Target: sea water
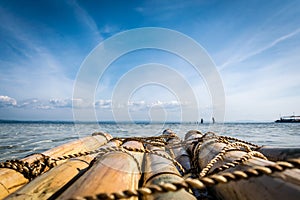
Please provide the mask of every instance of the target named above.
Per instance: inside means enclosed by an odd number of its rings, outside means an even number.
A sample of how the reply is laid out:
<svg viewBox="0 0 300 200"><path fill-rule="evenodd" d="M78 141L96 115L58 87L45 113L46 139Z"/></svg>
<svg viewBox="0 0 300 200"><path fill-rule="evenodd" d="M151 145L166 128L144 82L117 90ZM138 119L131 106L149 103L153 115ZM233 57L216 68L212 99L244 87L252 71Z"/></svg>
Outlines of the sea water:
<svg viewBox="0 0 300 200"><path fill-rule="evenodd" d="M188 130L199 130L203 133L208 131L212 131L220 135L224 135L234 137L260 145L265 145L279 147L300 147L300 123L296 124L280 123L229 123L219 124L221 123L209 124L181 123L145 123L141 122L135 123L114 123L110 122L94 123L55 122L54 122L0 122L0 162L10 159L22 158L33 153L40 153L56 146L90 135L94 132L101 131L109 133L115 137L148 136L157 136L161 134L163 130L168 128L174 130L182 139Z"/></svg>

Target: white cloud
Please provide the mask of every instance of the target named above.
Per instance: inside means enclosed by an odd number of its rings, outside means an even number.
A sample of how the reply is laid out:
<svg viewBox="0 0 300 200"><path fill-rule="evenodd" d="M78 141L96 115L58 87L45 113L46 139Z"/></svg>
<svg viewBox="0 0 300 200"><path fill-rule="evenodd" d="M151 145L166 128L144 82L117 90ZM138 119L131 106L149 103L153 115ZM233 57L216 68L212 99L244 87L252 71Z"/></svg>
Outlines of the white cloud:
<svg viewBox="0 0 300 200"><path fill-rule="evenodd" d="M148 105L147 107L153 108L158 107L162 107L166 109L177 109L181 107L182 105L183 107L183 104L177 101L173 101L175 100L167 102L157 101Z"/></svg>
<svg viewBox="0 0 300 200"><path fill-rule="evenodd" d="M104 100L100 99L102 100L97 100L95 103L95 108L98 109L96 108L105 109L111 109L112 105L111 106L112 101L110 100Z"/></svg>
<svg viewBox="0 0 300 200"><path fill-rule="evenodd" d="M40 105L36 107L38 108L36 109L45 110L49 110L54 108L48 105Z"/></svg>
<svg viewBox="0 0 300 200"><path fill-rule="evenodd" d="M17 103L16 99L6 96L0 96L0 107L6 107L17 106Z"/></svg>
<svg viewBox="0 0 300 200"><path fill-rule="evenodd" d="M55 108L68 108L72 107L72 100L70 99L50 99L49 101L50 105L51 105Z"/></svg>
<svg viewBox="0 0 300 200"><path fill-rule="evenodd" d="M188 106L189 104L185 102L186 103L182 103L180 102L175 100L165 101L160 101L158 100L153 102L137 101L132 101L128 102L128 107L130 111L148 111L151 109L160 109L162 108L166 110L173 111L181 108L184 106Z"/></svg>
<svg viewBox="0 0 300 200"><path fill-rule="evenodd" d="M19 103L18 102L18 107L23 108L34 108L40 106L39 104L41 103L38 99L34 98L33 99L29 99L22 101Z"/></svg>
<svg viewBox="0 0 300 200"><path fill-rule="evenodd" d="M60 99L56 99L54 98L49 100L49 104L51 108L78 108L82 109L87 108L92 108L94 104L86 100L78 98L74 99L70 98Z"/></svg>
<svg viewBox="0 0 300 200"><path fill-rule="evenodd" d="M153 108L162 108L170 110L177 109L181 107L181 106L185 106L189 104L185 103L181 103L177 101L173 100L174 101L157 101L153 102L139 101L128 101L127 106L126 104L122 105L120 104L114 105L115 107L114 106L115 109L122 108L127 108L131 111L146 111ZM95 108L98 109L112 109L112 100L106 100L100 99L102 100L97 100L95 103Z"/></svg>

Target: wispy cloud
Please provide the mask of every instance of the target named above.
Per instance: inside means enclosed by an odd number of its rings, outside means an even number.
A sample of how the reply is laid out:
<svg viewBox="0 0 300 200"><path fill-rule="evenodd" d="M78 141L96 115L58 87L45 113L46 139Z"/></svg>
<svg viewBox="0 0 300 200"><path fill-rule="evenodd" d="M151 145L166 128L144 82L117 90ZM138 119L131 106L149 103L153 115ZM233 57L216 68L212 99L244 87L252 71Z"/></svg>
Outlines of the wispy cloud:
<svg viewBox="0 0 300 200"><path fill-rule="evenodd" d="M5 42L7 45L6 49L12 49L8 57L0 60L1 72L5 71L5 77L0 80L1 85L5 87L7 91L12 91L19 96L23 96L23 98L30 98L33 96L39 96L40 98L60 95L61 96L65 94L70 95L72 87L72 80L66 77L63 69L63 65L60 61L59 56L55 55L52 50L48 48L47 43L39 37L37 35L32 27L33 27L28 21L24 21L16 15L0 7L0 13L1 19L0 28L5 31L9 38ZM29 89L31 93L27 93ZM41 30L43 27L41 24Z"/></svg>
<svg viewBox="0 0 300 200"><path fill-rule="evenodd" d="M226 90L226 105L226 120L230 121L236 119L251 120L249 119L260 120L274 120L281 113L290 114L294 112L299 114L300 110L300 107L296 106L300 96L300 87L299 78L300 68L297 67L300 59L297 55L297 52L293 52L293 56L283 57L277 57L272 60L272 62L266 63L261 68L244 73L240 71L233 71L229 73L224 71L223 75L223 79Z"/></svg>
<svg viewBox="0 0 300 200"><path fill-rule="evenodd" d="M259 48L255 49L248 53L239 55L236 55L230 58L224 63L220 66L219 65L219 70L222 70L231 65L234 64L242 62L252 57L260 54L270 49L280 43L285 41L294 36L300 33L300 28L297 29L289 33L279 37L275 39L271 42Z"/></svg>
<svg viewBox="0 0 300 200"><path fill-rule="evenodd" d="M34 98L30 99L24 100L18 103L18 105L16 105L17 107L22 108L35 108L37 105L38 107L41 102L36 98Z"/></svg>
<svg viewBox="0 0 300 200"><path fill-rule="evenodd" d="M81 6L80 6L76 0L72 0L68 2L74 9L78 21L79 21L92 32L93 37L94 35L94 40L97 44L98 43L103 40L103 37L102 37L97 25L97 24L90 14Z"/></svg>

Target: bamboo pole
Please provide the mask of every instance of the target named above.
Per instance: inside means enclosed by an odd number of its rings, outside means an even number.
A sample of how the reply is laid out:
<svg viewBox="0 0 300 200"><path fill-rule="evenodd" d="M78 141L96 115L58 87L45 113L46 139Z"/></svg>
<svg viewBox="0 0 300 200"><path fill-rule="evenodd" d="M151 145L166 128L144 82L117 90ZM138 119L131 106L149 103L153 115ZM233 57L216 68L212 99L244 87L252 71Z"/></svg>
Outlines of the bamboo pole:
<svg viewBox="0 0 300 200"><path fill-rule="evenodd" d="M165 135L175 136L166 140L167 141L169 146L168 149L170 152L170 156L178 162L179 162L185 171L185 173L189 173L191 169L191 164L190 157L186 150L182 144L182 140L178 137L176 133L169 129L167 129L162 133Z"/></svg>
<svg viewBox="0 0 300 200"><path fill-rule="evenodd" d="M164 182L164 183L173 182L177 182L182 180L181 176L174 164L169 160L160 156L154 154L150 154L145 156L145 163L144 186L155 185ZM155 193L151 195L147 195L142 197L142 199L147 200L154 200L152 199L159 200L170 199L179 200L183 199L192 200L196 199L194 196L185 190L182 189L176 192L159 193ZM147 149L151 150L163 155L169 156L163 147L158 147L147 145Z"/></svg>
<svg viewBox="0 0 300 200"><path fill-rule="evenodd" d="M189 177L192 177L191 170L191 158L186 149L185 148L186 146L182 144L182 140L178 137L176 133L169 129L167 129L162 133L165 135L169 135L174 137L167 139L168 144L170 147L168 148L171 153L170 152L171 157L177 161L183 168L184 170L184 174L180 174L183 176L189 174ZM200 190L192 188L191 190L194 195L197 199L207 199L207 194L206 190ZM178 167L177 168L179 171ZM173 149L172 147L173 145Z"/></svg>
<svg viewBox="0 0 300 200"><path fill-rule="evenodd" d="M14 199L18 200L25 199L39 199L41 200L51 198L55 198L52 196L58 196L63 189L71 184L81 175L86 171L90 164L97 154L93 154L74 159L71 159L55 167L47 172L36 178L21 188L7 197L6 199ZM116 140L112 141L100 147L103 149L110 147L119 146L120 142Z"/></svg>
<svg viewBox="0 0 300 200"><path fill-rule="evenodd" d="M62 145L46 151L43 154L47 156L54 157L54 158L60 156L72 154L80 152L94 150L107 142L111 137L108 133L96 133L91 136L85 137ZM21 173L11 169L3 168L0 171L0 199L2 199L11 193L15 191L21 187L28 182L28 178L27 180ZM22 161L31 163L36 160L42 158L42 156L38 154L33 155L22 159ZM62 163L66 161L61 161L58 163Z"/></svg>
<svg viewBox="0 0 300 200"><path fill-rule="evenodd" d="M258 151L264 154L268 159L272 161L287 160L293 158L300 158L300 148L288 148L272 147L264 146L257 150Z"/></svg>
<svg viewBox="0 0 300 200"><path fill-rule="evenodd" d="M168 129L164 131L163 134L168 135L172 135L175 137L167 139L168 145L170 145L171 146L169 150L173 153L169 154L178 162L179 162L184 169L185 170L185 174L184 175L191 173L191 163L191 159L190 155L185 148L187 146L183 146L177 145L183 142L182 141L172 130ZM211 198L208 196L207 190L200 190L193 188L191 190L194 196L198 199L207 199ZM192 174L189 176L193 178ZM171 147L175 145L175 147L173 148Z"/></svg>
<svg viewBox="0 0 300 200"><path fill-rule="evenodd" d="M259 200L261 199L268 200L289 198L290 199L298 199L300 194L300 169L289 169L281 172L276 172L270 175L263 175L259 177L254 177L247 180L232 181L224 184L219 184L213 187L213 189L218 197L221 199L255 199ZM203 142L199 147L199 155L193 155L198 157L198 165L201 170L210 162L227 144L217 142L216 139L207 139L203 138ZM275 165L275 163L271 161L265 160L255 157L251 158L242 165L227 169L223 172L231 172L234 170L244 170L250 167L257 166L266 166ZM244 156L246 153L242 151L233 150L226 153L221 161L218 161L210 171L211 173L216 168L227 162L231 162ZM186 139L201 137L201 135L194 132L189 134Z"/></svg>
<svg viewBox="0 0 300 200"><path fill-rule="evenodd" d="M137 189L141 175L139 170L142 163L143 157L143 153L133 152L132 151L130 156L128 153L120 152L110 152L97 160L90 169L86 172L57 199L68 199L78 197L88 196L92 196L101 193L110 193L117 192L129 189ZM135 141L129 141L122 145L125 146L135 148L143 149L142 143ZM133 197L132 199L138 199Z"/></svg>
<svg viewBox="0 0 300 200"><path fill-rule="evenodd" d="M86 158L81 159L73 159L59 165L40 176L35 179L19 189L5 198L6 200L19 199L17 200L26 199L47 199L60 189L75 177L75 176L80 174L85 169L90 165ZM90 156L85 156L88 157Z"/></svg>
<svg viewBox="0 0 300 200"><path fill-rule="evenodd" d="M200 131L196 130L191 130L187 132L184 139L187 144L188 144L190 145L186 145L186 149L189 154L192 155L193 155L193 151L195 146L192 143L192 141L196 141L197 139L202 137L203 135Z"/></svg>

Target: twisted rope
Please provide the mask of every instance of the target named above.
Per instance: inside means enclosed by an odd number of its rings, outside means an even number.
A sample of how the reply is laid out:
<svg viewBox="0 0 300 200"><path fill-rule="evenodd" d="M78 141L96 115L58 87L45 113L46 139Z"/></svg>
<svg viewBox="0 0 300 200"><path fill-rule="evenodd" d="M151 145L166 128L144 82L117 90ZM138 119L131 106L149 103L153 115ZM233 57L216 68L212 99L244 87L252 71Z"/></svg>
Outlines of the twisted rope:
<svg viewBox="0 0 300 200"><path fill-rule="evenodd" d="M52 167L56 166L56 162L52 160L49 156L46 156L42 154L39 154L43 157L31 163L22 161L23 160L9 160L0 163L0 168L5 168L12 169L22 174L26 179L31 180L38 176L39 175L45 172L47 168L54 168Z"/></svg>
<svg viewBox="0 0 300 200"><path fill-rule="evenodd" d="M250 159L254 157L257 157L265 160L269 160L261 153L256 151L251 151L247 153L240 158L235 160L231 162L226 163L223 165L215 169L212 173L212 174L217 173L236 166L244 163Z"/></svg>
<svg viewBox="0 0 300 200"><path fill-rule="evenodd" d="M139 171L141 174L141 167L139 163L135 157L130 152L148 153L156 155L164 158L174 163L179 169L180 173L185 173L184 168L176 160L169 156L158 152L145 149L141 149L128 147L124 146L125 147L112 147L100 148L96 150L82 152L61 156L54 158L47 156L43 155L43 159L37 160L30 164L28 162L24 162L20 160L11 160L4 162L0 163L0 168L7 168L12 169L23 174L25 178L31 180L36 177L45 172L46 167L52 168L56 166L56 162L71 159L80 157L94 154L98 154L97 156L91 164L98 160L106 154L111 152L115 152L117 151L125 153L132 157L136 163Z"/></svg>
<svg viewBox="0 0 300 200"><path fill-rule="evenodd" d="M170 156L169 156L165 154L163 154L159 152L146 149L135 148L129 147L122 147L125 149L129 151L136 152L144 153L148 153L159 156L160 157L164 158L171 161L173 164L179 168L180 173L184 174L185 172L185 171L181 164Z"/></svg>
<svg viewBox="0 0 300 200"><path fill-rule="evenodd" d="M176 137L173 135L159 135L161 136L144 137L129 137L131 138L125 137L116 137L111 139L111 141L115 140L119 140L123 142L121 143L124 143L128 141L136 141L140 142L144 144L150 144L154 146L164 146L168 144L167 142L162 139L168 139Z"/></svg>
<svg viewBox="0 0 300 200"><path fill-rule="evenodd" d="M107 199L111 200L118 199L134 197L139 197L156 193L163 193L172 191L173 192L177 191L181 189L188 189L193 188L200 189L204 189L207 187L211 187L218 184L224 184L232 181L236 181L242 179L248 179L252 177L256 177L264 175L271 175L275 172L280 172L289 169L298 168L299 170L300 164L300 159L292 159L288 161L282 161L278 162L274 165L266 166L255 166L247 169L243 171L237 170L232 172L228 172L220 174L216 174L204 177L198 179L188 178L182 180L178 182L162 183L146 187L142 187L135 190L127 190L111 193L101 193L93 196L77 197L71 198L78 200L94 200Z"/></svg>
<svg viewBox="0 0 300 200"><path fill-rule="evenodd" d="M208 164L202 170L199 175L200 177L204 177L216 163L220 160L222 160L225 155L228 151L230 149L236 147L242 147L247 151L245 152L249 152L251 151L250 147L246 144L240 142L236 142L234 143L230 143L225 146ZM193 155L198 157L198 154L195 155Z"/></svg>
<svg viewBox="0 0 300 200"><path fill-rule="evenodd" d="M232 137L228 136L218 136L219 138L223 138L227 140L230 140L243 143L247 144L256 148L261 147L258 145L254 144L247 141L246 141Z"/></svg>
<svg viewBox="0 0 300 200"><path fill-rule="evenodd" d="M124 147L109 147L107 148L103 148L102 150L95 158L91 163L90 166L92 166L94 162L98 161L103 159L105 154L113 152L121 152L126 154L130 156L135 162L137 166L138 170L141 175L142 172L141 167L139 162L133 154L131 154L129 150L128 150Z"/></svg>

